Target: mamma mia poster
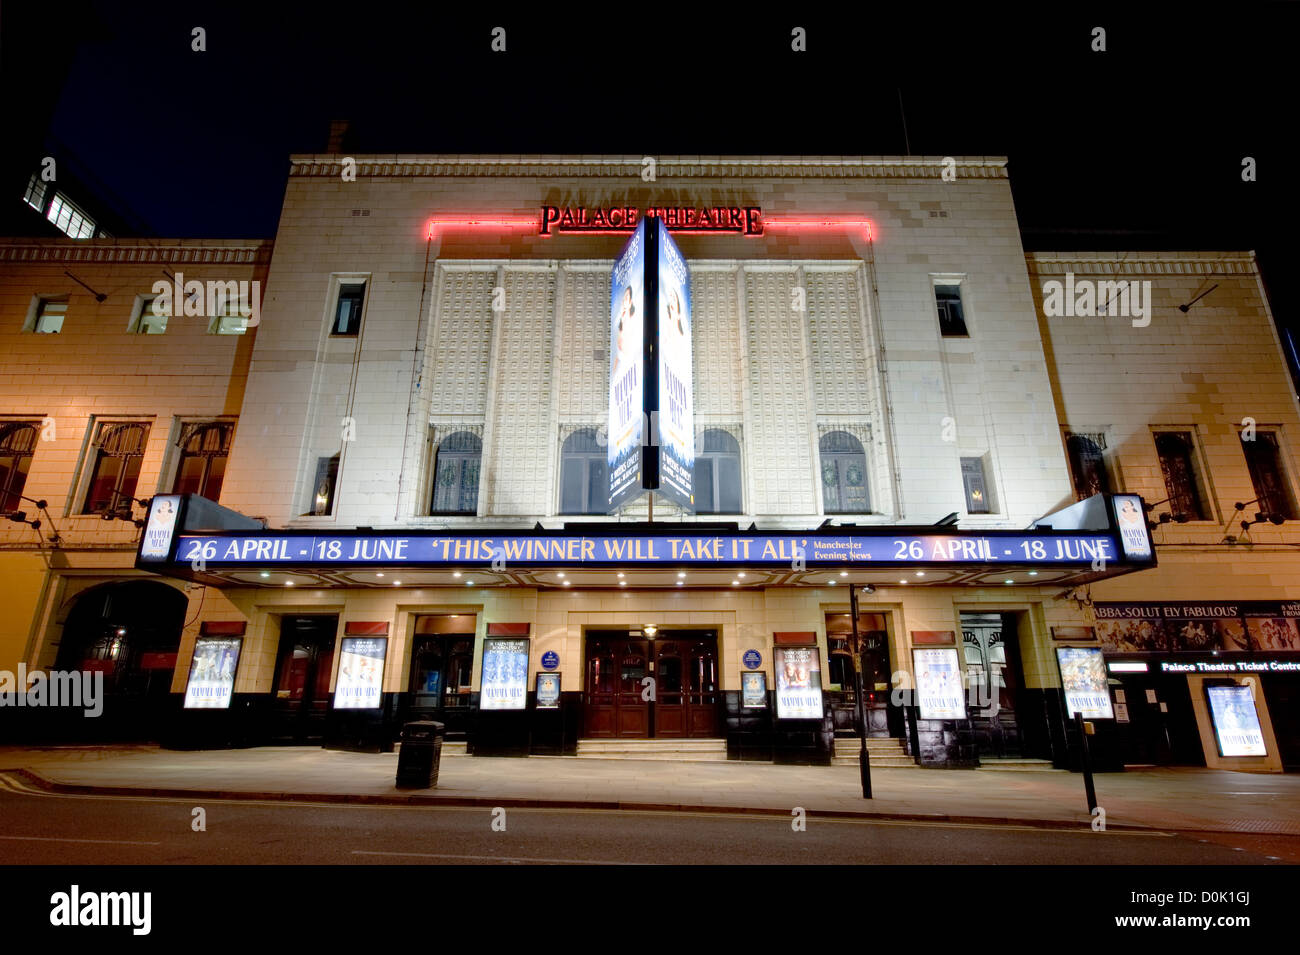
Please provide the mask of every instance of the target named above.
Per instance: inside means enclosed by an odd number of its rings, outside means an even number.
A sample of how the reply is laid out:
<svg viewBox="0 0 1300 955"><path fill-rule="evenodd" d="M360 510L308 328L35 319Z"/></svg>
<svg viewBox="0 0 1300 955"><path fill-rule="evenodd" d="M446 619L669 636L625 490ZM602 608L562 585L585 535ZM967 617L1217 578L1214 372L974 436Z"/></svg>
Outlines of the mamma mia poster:
<svg viewBox="0 0 1300 955"><path fill-rule="evenodd" d="M1252 687L1243 685L1225 686L1206 686L1206 692L1220 754L1225 757L1254 756L1266 756L1267 752L1254 700Z"/></svg>
<svg viewBox="0 0 1300 955"><path fill-rule="evenodd" d="M1107 672L1101 648L1078 648L1058 647L1057 651L1058 663L1068 715L1072 717L1078 712L1086 719L1110 719L1114 717L1107 679Z"/></svg>
<svg viewBox="0 0 1300 955"><path fill-rule="evenodd" d="M773 648L776 692L776 714L778 719L822 719L823 709L819 650L815 647L778 647Z"/></svg>
<svg viewBox="0 0 1300 955"><path fill-rule="evenodd" d="M214 708L224 709L230 707L243 637L199 637L196 641L183 704L185 709Z"/></svg>
<svg viewBox="0 0 1300 955"><path fill-rule="evenodd" d="M646 296L645 289L647 224L643 218L616 260L611 276L610 368L607 432L607 458L610 494L609 507L612 512L639 494L643 487L642 448L645 443L644 397Z"/></svg>
<svg viewBox="0 0 1300 955"><path fill-rule="evenodd" d="M382 682L387 646L387 637L369 638L345 637L341 642L339 669L334 700L335 709L371 709L380 707L382 703Z"/></svg>
<svg viewBox="0 0 1300 955"><path fill-rule="evenodd" d="M656 444L659 450L659 493L690 511L694 511L693 478L694 460L692 306L689 271L686 262L662 220L656 219L657 233L658 388Z"/></svg>
<svg viewBox="0 0 1300 955"><path fill-rule="evenodd" d="M913 650L914 671L916 675L917 694L921 719L966 719L965 700L962 684L962 674L956 648L925 648Z"/></svg>
<svg viewBox="0 0 1300 955"><path fill-rule="evenodd" d="M529 652L529 640L489 638L484 641L480 703L481 710L507 710L522 709L526 708Z"/></svg>

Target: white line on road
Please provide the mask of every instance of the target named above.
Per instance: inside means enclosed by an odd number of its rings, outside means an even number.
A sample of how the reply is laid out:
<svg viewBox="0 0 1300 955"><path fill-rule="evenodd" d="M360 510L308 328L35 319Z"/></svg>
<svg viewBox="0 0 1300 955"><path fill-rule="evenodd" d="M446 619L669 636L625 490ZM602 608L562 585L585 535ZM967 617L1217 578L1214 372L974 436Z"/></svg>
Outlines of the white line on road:
<svg viewBox="0 0 1300 955"><path fill-rule="evenodd" d="M0 835L0 840L21 841L54 842L88 844L123 845L160 846L162 842L154 841L112 840L98 839L88 839L57 837L20 836Z"/></svg>

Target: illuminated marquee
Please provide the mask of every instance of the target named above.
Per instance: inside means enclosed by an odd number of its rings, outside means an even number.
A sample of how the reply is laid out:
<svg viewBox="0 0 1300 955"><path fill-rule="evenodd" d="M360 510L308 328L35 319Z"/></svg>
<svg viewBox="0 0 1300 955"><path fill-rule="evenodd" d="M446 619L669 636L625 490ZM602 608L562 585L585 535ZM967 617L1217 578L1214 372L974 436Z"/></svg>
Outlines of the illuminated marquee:
<svg viewBox="0 0 1300 955"><path fill-rule="evenodd" d="M763 235L764 226L761 207L751 206L681 207L651 207L641 210L634 206L588 207L556 206L542 206L539 234L545 236L561 233L632 234L641 215L660 218L669 230L676 233L719 233L758 236Z"/></svg>

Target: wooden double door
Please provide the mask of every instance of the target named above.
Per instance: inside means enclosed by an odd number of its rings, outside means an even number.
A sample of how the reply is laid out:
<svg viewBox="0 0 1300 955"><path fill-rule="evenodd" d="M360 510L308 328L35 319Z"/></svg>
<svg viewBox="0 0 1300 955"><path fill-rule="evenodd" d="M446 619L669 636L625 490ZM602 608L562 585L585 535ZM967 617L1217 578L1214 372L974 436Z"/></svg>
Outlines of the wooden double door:
<svg viewBox="0 0 1300 955"><path fill-rule="evenodd" d="M320 740L324 735L330 704L330 682L332 677L338 617L333 615L312 615L308 616L287 616L281 619L281 632L272 715L271 736L276 739L300 742Z"/></svg>
<svg viewBox="0 0 1300 955"><path fill-rule="evenodd" d="M584 736L592 738L706 738L717 736L720 693L716 631L660 631L653 640L624 631L596 631L587 633L584 693Z"/></svg>

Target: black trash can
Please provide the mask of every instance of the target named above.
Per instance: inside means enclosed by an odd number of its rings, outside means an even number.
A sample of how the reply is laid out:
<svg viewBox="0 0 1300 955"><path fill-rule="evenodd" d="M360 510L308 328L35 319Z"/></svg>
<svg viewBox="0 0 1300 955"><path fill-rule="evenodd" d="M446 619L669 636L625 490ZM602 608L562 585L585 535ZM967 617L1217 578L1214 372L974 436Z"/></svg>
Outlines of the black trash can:
<svg viewBox="0 0 1300 955"><path fill-rule="evenodd" d="M435 788L438 781L441 751L445 730L445 724L431 721L418 721L405 724L403 728L396 779L396 786L407 788Z"/></svg>

